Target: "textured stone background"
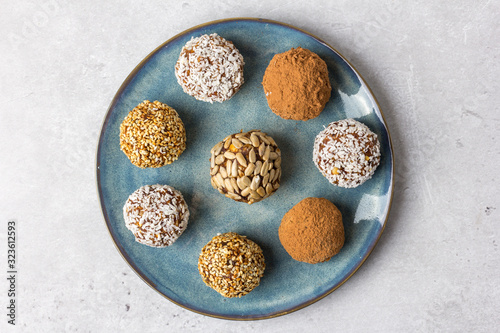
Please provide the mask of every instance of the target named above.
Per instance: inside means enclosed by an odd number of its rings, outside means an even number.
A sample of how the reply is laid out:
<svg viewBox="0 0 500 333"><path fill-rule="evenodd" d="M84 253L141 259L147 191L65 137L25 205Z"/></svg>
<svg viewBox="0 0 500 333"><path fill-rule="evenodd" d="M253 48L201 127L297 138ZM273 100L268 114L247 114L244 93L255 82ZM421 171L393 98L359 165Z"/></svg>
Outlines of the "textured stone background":
<svg viewBox="0 0 500 333"><path fill-rule="evenodd" d="M313 327L321 331L335 330L348 332L455 331L493 332L498 329L500 265L498 246L500 199L498 168L500 157L499 74L500 3L493 1L456 1L445 4L432 1L417 1L402 5L392 1L237 1L88 1L76 3L67 0L0 1L0 14L0 267L6 267L6 223L10 218L18 220L18 332L78 331L82 332L155 331L297 332ZM348 282L328 297L298 312L278 318L254 322L233 322L201 316L170 303L140 280L116 251L102 219L95 186L95 152L101 123L112 97L129 72L154 48L177 33L198 24L217 19L243 16L266 18L286 22L315 34L339 50L362 74L377 97L391 131L396 161L396 187L390 217L381 240L365 264ZM7 281L0 276L0 308L7 306ZM5 310L0 313L0 332L7 329Z"/></svg>

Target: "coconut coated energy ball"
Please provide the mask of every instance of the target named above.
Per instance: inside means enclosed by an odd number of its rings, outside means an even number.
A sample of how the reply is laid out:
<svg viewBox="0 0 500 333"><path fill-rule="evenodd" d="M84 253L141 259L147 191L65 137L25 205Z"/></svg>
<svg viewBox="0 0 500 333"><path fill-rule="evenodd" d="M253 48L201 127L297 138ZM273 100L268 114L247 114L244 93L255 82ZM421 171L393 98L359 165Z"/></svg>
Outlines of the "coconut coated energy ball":
<svg viewBox="0 0 500 333"><path fill-rule="evenodd" d="M133 233L137 242L153 247L165 247L173 244L188 226L189 212L188 207L181 193L170 186L166 185L146 185L138 189L131 194L127 200L123 208L124 219L126 227Z"/></svg>
<svg viewBox="0 0 500 333"><path fill-rule="evenodd" d="M372 177L376 169L380 162L380 144L376 134L371 131L367 126L353 119L346 119L331 123L315 137L313 153L313 159L315 164L322 174L327 178L330 183L346 188L353 188L359 186Z"/></svg>
<svg viewBox="0 0 500 333"><path fill-rule="evenodd" d="M178 60L175 67L175 74L178 82L182 87L184 92L194 97L199 100L209 102L222 102L231 98L240 88L244 82L243 71L244 64L243 57L233 43L224 39L215 33L208 35L206 34L196 38L193 37L182 49Z"/></svg>

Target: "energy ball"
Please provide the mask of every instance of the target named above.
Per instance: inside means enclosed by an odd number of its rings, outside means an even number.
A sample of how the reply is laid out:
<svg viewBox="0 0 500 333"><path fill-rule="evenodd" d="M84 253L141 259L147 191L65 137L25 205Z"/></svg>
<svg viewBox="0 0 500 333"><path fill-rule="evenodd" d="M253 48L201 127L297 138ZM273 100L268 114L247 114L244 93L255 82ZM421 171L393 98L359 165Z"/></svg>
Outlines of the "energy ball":
<svg viewBox="0 0 500 333"><path fill-rule="evenodd" d="M178 82L182 87L184 92L194 97L198 100L213 103L214 101L218 102L222 102L231 98L240 88L244 82L243 71L244 64L243 57L233 43L224 39L215 33L208 35L206 34L196 38L193 37L182 49L178 60L175 67L175 74Z"/></svg>
<svg viewBox="0 0 500 333"><path fill-rule="evenodd" d="M274 113L285 119L289 119L306 121L317 117L321 112L330 98L331 94L331 87L329 79L327 65L317 54L309 50L298 47L283 53L277 54L271 60L265 72L262 83L269 106Z"/></svg>
<svg viewBox="0 0 500 333"><path fill-rule="evenodd" d="M301 201L293 207L284 215L279 228L279 238L281 243L290 256L295 260L312 264L328 261L342 249L345 239L344 230L341 213L335 205L325 198L317 198L309 197Z"/></svg>
<svg viewBox="0 0 500 333"><path fill-rule="evenodd" d="M330 183L346 188L353 188L362 184L366 181L371 178L380 162L380 144L376 135L365 125L353 119L346 119L331 123L315 137L313 153L313 159L315 164L322 174L327 178Z"/></svg>
<svg viewBox="0 0 500 333"><path fill-rule="evenodd" d="M169 106L158 101L151 102L146 100L134 108L125 118L121 124L120 129L120 148L133 164L141 168L157 168L171 163L178 159L186 147L186 133L184 125L177 112Z"/></svg>
<svg viewBox="0 0 500 333"><path fill-rule="evenodd" d="M181 193L168 185L146 185L138 189L130 195L123 208L124 219L126 227L133 233L137 242L153 247L163 248L170 245L175 242L187 227L190 214L186 203Z"/></svg>
<svg viewBox="0 0 500 333"><path fill-rule="evenodd" d="M280 187L281 171L281 152L273 138L259 130L252 130L248 132L229 135L211 149L211 156L210 160L211 164L210 173L212 186L227 197L237 201L245 202L251 204L262 200L273 194Z"/></svg>
<svg viewBox="0 0 500 333"><path fill-rule="evenodd" d="M229 232L216 236L204 246L199 257L198 266L199 272L205 284L221 294L222 296L230 298L243 296L251 292L254 288L258 286L265 270L265 260L261 248L254 242L245 237L233 232Z"/></svg>

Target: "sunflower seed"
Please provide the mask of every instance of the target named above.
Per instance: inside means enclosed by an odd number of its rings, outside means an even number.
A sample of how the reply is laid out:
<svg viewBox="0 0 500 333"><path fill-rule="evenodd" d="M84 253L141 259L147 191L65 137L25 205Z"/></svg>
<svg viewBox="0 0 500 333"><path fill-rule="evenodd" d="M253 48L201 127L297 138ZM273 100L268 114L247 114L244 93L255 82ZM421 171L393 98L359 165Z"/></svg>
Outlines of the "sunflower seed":
<svg viewBox="0 0 500 333"><path fill-rule="evenodd" d="M252 145L252 141L247 137L245 136L240 136L242 137L238 137L238 138L243 144Z"/></svg>
<svg viewBox="0 0 500 333"><path fill-rule="evenodd" d="M233 193L228 193L226 194L225 195L225 196L234 200L240 200L241 198L242 197L238 195Z"/></svg>
<svg viewBox="0 0 500 333"><path fill-rule="evenodd" d="M269 160L270 156L270 151L271 153L270 148L272 148L268 145L267 144L265 151L263 155L263 160L265 161Z"/></svg>
<svg viewBox="0 0 500 333"><path fill-rule="evenodd" d="M243 190L248 187L245 183L244 184L241 177L238 177L236 180L237 185L241 191L242 190Z"/></svg>
<svg viewBox="0 0 500 333"><path fill-rule="evenodd" d="M266 193L269 194L273 192L273 187L271 183L268 183L266 187Z"/></svg>
<svg viewBox="0 0 500 333"><path fill-rule="evenodd" d="M259 147L260 143L260 141L257 136L253 132L250 137L251 142L254 147Z"/></svg>
<svg viewBox="0 0 500 333"><path fill-rule="evenodd" d="M262 198L266 193L265 189L261 186L262 187L259 187L256 191Z"/></svg>
<svg viewBox="0 0 500 333"><path fill-rule="evenodd" d="M264 142L262 142L258 149L259 156L263 156L265 151L266 146Z"/></svg>
<svg viewBox="0 0 500 333"><path fill-rule="evenodd" d="M212 168L211 169L210 174L211 176L215 175L218 171L219 170L219 166L217 165L216 165Z"/></svg>
<svg viewBox="0 0 500 333"><path fill-rule="evenodd" d="M233 165L231 167L231 176L234 177L238 177L238 163L235 162L237 161L233 161Z"/></svg>
<svg viewBox="0 0 500 333"><path fill-rule="evenodd" d="M274 152L271 152L269 156L270 161L271 160L275 160L279 157L278 153Z"/></svg>
<svg viewBox="0 0 500 333"><path fill-rule="evenodd" d="M250 189L254 191L259 187L260 183L260 176L256 175L258 176L254 176L251 182Z"/></svg>
<svg viewBox="0 0 500 333"><path fill-rule="evenodd" d="M249 177L245 176L241 177L241 179L242 184L246 185L244 186L246 187L250 187L250 186L252 182Z"/></svg>
<svg viewBox="0 0 500 333"><path fill-rule="evenodd" d="M211 184L213 188L217 188L217 186L214 180L214 177L211 177Z"/></svg>
<svg viewBox="0 0 500 333"><path fill-rule="evenodd" d="M220 165L218 164L222 164L225 160L225 159L223 155L218 155L215 159L215 164Z"/></svg>
<svg viewBox="0 0 500 333"><path fill-rule="evenodd" d="M239 138L243 136L246 136L247 134L247 132L243 132L245 133L238 133L234 135L236 136L234 137Z"/></svg>
<svg viewBox="0 0 500 333"><path fill-rule="evenodd" d="M273 146L277 146L277 145L275 141L272 137L267 135L266 138L266 139L270 141L270 142Z"/></svg>
<svg viewBox="0 0 500 333"><path fill-rule="evenodd" d="M211 160L210 158L211 164L212 169L214 166L215 168L215 155L213 152L211 155Z"/></svg>
<svg viewBox="0 0 500 333"><path fill-rule="evenodd" d="M228 191L229 192L234 192L234 190L230 181L227 177L224 181L224 184L226 188Z"/></svg>
<svg viewBox="0 0 500 333"><path fill-rule="evenodd" d="M223 156L228 159L235 159L236 155L233 153L229 151L225 151Z"/></svg>
<svg viewBox="0 0 500 333"><path fill-rule="evenodd" d="M261 198L261 197L256 191L252 190L250 193L250 198L257 200L260 200Z"/></svg>
<svg viewBox="0 0 500 333"><path fill-rule="evenodd" d="M274 178L276 171L276 169L271 169L269 175L269 181L272 182Z"/></svg>
<svg viewBox="0 0 500 333"><path fill-rule="evenodd" d="M258 132L259 138L260 136L261 141L265 142L268 145L270 145L271 142L267 139L267 137L264 133L260 132L259 134Z"/></svg>
<svg viewBox="0 0 500 333"><path fill-rule="evenodd" d="M228 159L226 163L226 170L229 176L230 176L231 172L232 165L233 161Z"/></svg>
<svg viewBox="0 0 500 333"><path fill-rule="evenodd" d="M272 182L276 182L275 181L280 179L281 173L281 169L276 169L276 173L273 178Z"/></svg>
<svg viewBox="0 0 500 333"><path fill-rule="evenodd" d="M252 148L249 152L248 158L251 163L255 163L256 161L256 155L254 149Z"/></svg>
<svg viewBox="0 0 500 333"><path fill-rule="evenodd" d="M255 163L254 175L255 175L259 174L262 167L262 163L260 160Z"/></svg>
<svg viewBox="0 0 500 333"><path fill-rule="evenodd" d="M221 174L219 173L217 173L215 177L216 182L218 185L218 187L223 187L224 185L224 179L223 179Z"/></svg>
<svg viewBox="0 0 500 333"><path fill-rule="evenodd" d="M227 178L228 176L226 169L222 166L221 166L219 170L219 171L223 178Z"/></svg>
<svg viewBox="0 0 500 333"><path fill-rule="evenodd" d="M266 186L270 178L270 174L269 173L267 174L263 177L262 184L264 186Z"/></svg>
<svg viewBox="0 0 500 333"><path fill-rule="evenodd" d="M211 149L211 153L216 154L214 155L218 155L223 146L223 144L224 143L220 142L218 143Z"/></svg>
<svg viewBox="0 0 500 333"><path fill-rule="evenodd" d="M268 162L268 171L269 171L274 168L273 162L269 161Z"/></svg>
<svg viewBox="0 0 500 333"><path fill-rule="evenodd" d="M232 145L237 148L239 149L240 148L243 146L243 143L239 140L237 138L233 138L232 141Z"/></svg>
<svg viewBox="0 0 500 333"><path fill-rule="evenodd" d="M223 139L223 142L230 141L230 140L232 137L232 135L229 135Z"/></svg>
<svg viewBox="0 0 500 333"><path fill-rule="evenodd" d="M277 190L280 186L279 182L276 182L273 186L274 190Z"/></svg>
<svg viewBox="0 0 500 333"><path fill-rule="evenodd" d="M280 168L281 162L281 157L278 157L274 162L275 169L276 168Z"/></svg>
<svg viewBox="0 0 500 333"><path fill-rule="evenodd" d="M236 178L230 178L230 181L232 186L235 193L239 192L238 185L237 186Z"/></svg>
<svg viewBox="0 0 500 333"><path fill-rule="evenodd" d="M250 187L247 187L243 189L240 194L241 194L241 196L245 197L249 195L251 191Z"/></svg>
<svg viewBox="0 0 500 333"><path fill-rule="evenodd" d="M223 145L224 149L228 149L231 143L231 140L228 140L224 142L224 147Z"/></svg>
<svg viewBox="0 0 500 333"><path fill-rule="evenodd" d="M260 171L260 175L263 176L265 176L269 171L269 162L267 161L265 161L262 166Z"/></svg>
<svg viewBox="0 0 500 333"><path fill-rule="evenodd" d="M255 168L255 164L254 163L250 163L245 170L245 176L250 176L253 172Z"/></svg>
<svg viewBox="0 0 500 333"><path fill-rule="evenodd" d="M236 156L237 161L238 159L239 164L245 167L247 166L247 163L242 153L237 153Z"/></svg>

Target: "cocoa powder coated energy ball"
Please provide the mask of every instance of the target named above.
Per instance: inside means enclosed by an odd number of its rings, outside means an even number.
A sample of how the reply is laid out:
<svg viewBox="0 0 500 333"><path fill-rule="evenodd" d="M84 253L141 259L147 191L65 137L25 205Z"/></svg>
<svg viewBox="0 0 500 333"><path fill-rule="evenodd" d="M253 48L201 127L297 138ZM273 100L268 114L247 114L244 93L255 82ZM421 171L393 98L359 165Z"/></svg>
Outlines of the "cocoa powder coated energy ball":
<svg viewBox="0 0 500 333"><path fill-rule="evenodd" d="M277 54L271 60L265 72L262 83L269 106L274 113L285 119L301 120L305 121L317 117L323 110L331 95L331 87L329 79L327 65L317 54L307 49L297 47L283 53Z"/></svg>
<svg viewBox="0 0 500 333"><path fill-rule="evenodd" d="M343 246L345 238L341 213L335 205L325 198L317 198L309 197L301 201L293 207L284 215L279 228L279 238L281 243L290 256L294 259L298 261L314 264L327 261L339 252Z"/></svg>

